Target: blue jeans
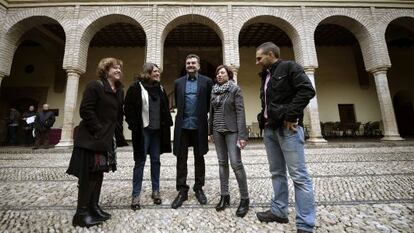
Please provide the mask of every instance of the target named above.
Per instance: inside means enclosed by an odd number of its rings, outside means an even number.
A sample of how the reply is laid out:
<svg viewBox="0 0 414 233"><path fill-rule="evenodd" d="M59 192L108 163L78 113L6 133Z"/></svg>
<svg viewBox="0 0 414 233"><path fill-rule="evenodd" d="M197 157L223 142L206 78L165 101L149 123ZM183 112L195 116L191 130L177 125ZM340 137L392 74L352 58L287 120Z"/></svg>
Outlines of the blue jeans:
<svg viewBox="0 0 414 233"><path fill-rule="evenodd" d="M264 141L269 163L269 169L272 176L272 182L274 195L271 204L271 212L279 217L288 218L288 184L286 166L292 179L294 184L295 196L296 222L297 229L312 231L315 225L315 208L313 187L311 179L307 171L304 154L304 132L302 127L298 126L296 133L285 128L273 129L266 126L264 130Z"/></svg>
<svg viewBox="0 0 414 233"><path fill-rule="evenodd" d="M133 190L132 194L134 197L139 196L141 191L143 178L143 174L147 155L148 153L150 155L151 165L151 173L152 191L159 191L160 181L159 183L160 177L160 130L155 130L144 128L144 137L145 155L140 157L139 159L135 161L135 165L133 171Z"/></svg>

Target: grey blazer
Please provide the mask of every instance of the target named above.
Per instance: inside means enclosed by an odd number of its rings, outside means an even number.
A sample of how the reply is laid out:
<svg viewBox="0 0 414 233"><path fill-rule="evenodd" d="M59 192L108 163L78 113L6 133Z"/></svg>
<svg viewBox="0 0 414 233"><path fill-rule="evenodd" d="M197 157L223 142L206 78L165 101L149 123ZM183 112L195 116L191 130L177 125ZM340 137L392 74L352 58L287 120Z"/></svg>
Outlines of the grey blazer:
<svg viewBox="0 0 414 233"><path fill-rule="evenodd" d="M245 113L244 104L242 93L240 87L234 84L229 90L227 97L223 102L224 106L223 109L223 113L226 126L229 131L238 133L238 140L248 140L248 135L246 127ZM213 134L213 125L214 113L212 104L210 104L209 119L209 135ZM211 101L216 98L217 94L211 93Z"/></svg>

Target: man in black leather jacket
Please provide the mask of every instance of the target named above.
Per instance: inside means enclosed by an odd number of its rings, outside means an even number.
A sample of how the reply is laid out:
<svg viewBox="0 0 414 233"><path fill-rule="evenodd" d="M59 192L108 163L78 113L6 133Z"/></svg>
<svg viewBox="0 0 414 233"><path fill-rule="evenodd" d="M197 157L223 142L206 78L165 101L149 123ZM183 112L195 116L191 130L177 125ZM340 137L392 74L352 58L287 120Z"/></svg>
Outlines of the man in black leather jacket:
<svg viewBox="0 0 414 233"><path fill-rule="evenodd" d="M312 232L315 225L315 210L313 186L305 164L304 149L303 110L314 96L315 92L311 82L300 65L292 61L284 61L279 58L280 54L280 49L274 44L270 42L266 42L259 46L256 51L256 64L263 67L261 78L262 83L260 91L262 110L258 116L259 124L264 128L264 132L263 136L269 163L269 169L272 175L273 195L272 202L270 210L257 213L258 219L263 222L271 222L288 223L288 196L287 167L294 184L296 205L296 224L298 232Z"/></svg>

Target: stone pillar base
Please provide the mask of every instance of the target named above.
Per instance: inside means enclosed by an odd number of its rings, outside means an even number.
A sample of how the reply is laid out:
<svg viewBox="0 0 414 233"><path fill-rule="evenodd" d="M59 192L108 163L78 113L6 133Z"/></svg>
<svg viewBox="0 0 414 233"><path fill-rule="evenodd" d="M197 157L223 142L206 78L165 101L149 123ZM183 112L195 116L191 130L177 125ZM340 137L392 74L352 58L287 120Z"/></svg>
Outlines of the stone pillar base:
<svg viewBox="0 0 414 233"><path fill-rule="evenodd" d="M385 137L381 138L381 141L402 141L406 140L398 135L391 135L389 136L383 136Z"/></svg>
<svg viewBox="0 0 414 233"><path fill-rule="evenodd" d="M57 145L56 143L55 147L72 147L74 143L73 140L69 140L63 141L61 140Z"/></svg>
<svg viewBox="0 0 414 233"><path fill-rule="evenodd" d="M307 143L318 144L326 144L327 142L328 141L323 138L319 137L313 137L312 139L312 137L306 140Z"/></svg>

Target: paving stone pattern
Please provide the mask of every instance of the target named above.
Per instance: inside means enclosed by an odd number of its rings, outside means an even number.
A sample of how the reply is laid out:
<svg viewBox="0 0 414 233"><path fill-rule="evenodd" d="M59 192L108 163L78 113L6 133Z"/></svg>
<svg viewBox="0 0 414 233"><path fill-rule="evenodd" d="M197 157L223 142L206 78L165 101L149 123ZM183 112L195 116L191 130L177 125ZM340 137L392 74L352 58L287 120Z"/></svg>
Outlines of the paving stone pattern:
<svg viewBox="0 0 414 233"><path fill-rule="evenodd" d="M230 172L231 207L222 212L216 212L214 208L219 199L219 183L217 159L214 148L206 156L206 185L204 189L208 199L208 204L204 206L199 205L193 193L189 192L189 200L178 210L171 209L170 205L176 194L175 188L176 164L175 157L171 154L164 154L161 158L161 192L164 204L157 206L153 204L151 198L150 164L149 157L146 164L141 203L142 209L135 212L129 209L131 194L133 161L131 147L120 148L118 155L119 170L114 173L105 174L101 197L101 206L112 213L113 218L102 225L88 229L71 227L71 220L76 208L77 188L77 180L65 173L70 157L71 151L67 149L33 150L0 148L0 232L296 232L293 187L293 183L289 180L290 201L289 216L290 224L260 223L255 216L256 212L266 210L269 206L272 190L266 155L263 145L259 143L252 145L242 153L247 175L251 201L251 209L244 219L236 217L235 213L239 200L239 194L234 174ZM414 148L413 144L386 145L378 143L378 146L369 147L347 148L329 146L324 148L306 148L308 168L313 180L317 205L317 223L316 232L414 232ZM188 165L189 170L188 185L194 185L194 171L192 154L190 150Z"/></svg>

